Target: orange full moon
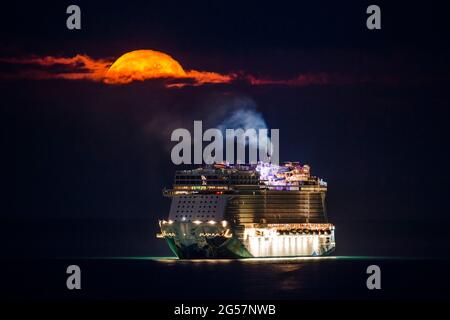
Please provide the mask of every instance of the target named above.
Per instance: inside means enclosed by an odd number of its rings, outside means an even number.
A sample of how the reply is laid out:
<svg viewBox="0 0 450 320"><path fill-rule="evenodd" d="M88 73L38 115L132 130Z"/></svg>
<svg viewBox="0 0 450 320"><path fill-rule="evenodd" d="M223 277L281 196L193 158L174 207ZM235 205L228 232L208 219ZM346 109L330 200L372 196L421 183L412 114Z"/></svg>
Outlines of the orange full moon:
<svg viewBox="0 0 450 320"><path fill-rule="evenodd" d="M104 81L109 84L125 84L136 80L141 81L149 79L162 78L174 78L187 77L186 73L179 63L169 55L158 51L150 50L136 50L124 54L115 61L110 67L106 73Z"/></svg>
<svg viewBox="0 0 450 320"><path fill-rule="evenodd" d="M188 84L193 85L201 85L207 83L225 83L230 82L234 79L234 75L223 75L218 73L212 72L191 70L185 71L179 62L166 53L153 50L136 50L124 54L113 63L106 72L103 81L108 84L126 84L135 81L143 81L149 79L159 79L163 78L170 79L179 79L178 82L174 82L165 85L169 87L182 87ZM194 81L187 82L190 78Z"/></svg>

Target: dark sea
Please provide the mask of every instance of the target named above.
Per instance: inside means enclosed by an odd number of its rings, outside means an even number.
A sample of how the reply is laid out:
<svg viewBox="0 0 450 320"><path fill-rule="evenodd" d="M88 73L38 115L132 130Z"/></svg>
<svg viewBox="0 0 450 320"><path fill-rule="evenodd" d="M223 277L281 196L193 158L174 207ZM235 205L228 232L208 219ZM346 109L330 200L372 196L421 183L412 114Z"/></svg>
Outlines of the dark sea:
<svg viewBox="0 0 450 320"><path fill-rule="evenodd" d="M1 239L3 246L3 254L0 262L1 280L0 292L1 298L11 300L90 300L94 299L159 300L253 300L268 299L272 300L327 299L450 299L450 260L446 255L449 244L447 232L441 239L427 235L418 239L408 236L429 230L422 225L405 227L401 230L392 226L386 229L374 226L337 227L337 241L338 249L335 256L311 258L284 258L229 260L179 260L172 256L164 241L155 238L156 229L151 223L114 221L100 222L61 221L33 222L2 221L1 230ZM81 290L68 290L66 286L66 270L69 265L78 265L81 270ZM369 265L379 265L381 273L381 290L369 290L366 285ZM383 242L380 238L389 240Z"/></svg>
<svg viewBox="0 0 450 320"><path fill-rule="evenodd" d="M450 280L447 276L450 269L450 262L446 260L374 258L368 257L337 257L319 258L225 260L178 260L174 258L152 257L129 257L56 260L13 261L3 262L2 298L15 299L151 299L202 300L217 299L237 300L281 299L417 299L450 298ZM70 291L66 287L66 267L74 263L81 268L81 290ZM368 265L379 265L381 272L381 290L369 290L366 285L367 276L366 271Z"/></svg>

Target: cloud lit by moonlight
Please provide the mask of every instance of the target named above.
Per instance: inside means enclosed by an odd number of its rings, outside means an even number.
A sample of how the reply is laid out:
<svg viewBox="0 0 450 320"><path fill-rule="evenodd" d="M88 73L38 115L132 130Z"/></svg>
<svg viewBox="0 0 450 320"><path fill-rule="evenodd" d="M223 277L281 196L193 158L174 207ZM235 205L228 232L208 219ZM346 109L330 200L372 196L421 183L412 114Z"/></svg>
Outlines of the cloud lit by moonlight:
<svg viewBox="0 0 450 320"><path fill-rule="evenodd" d="M378 81L381 79L372 79L335 74L315 73L299 74L289 79L260 78L242 71L235 73L222 74L210 71L185 70L181 64L171 56L163 52L152 50L135 50L126 53L116 59L95 59L88 56L79 54L73 57L60 57L48 56L42 57L34 56L23 58L0 58L0 63L12 64L19 67L14 73L0 73L0 79L33 79L37 80L48 79L87 80L101 82L110 85L125 85L133 82L160 79L166 88L178 88L186 86L200 86L206 84L224 84L238 81L254 86L270 85L287 86L301 86L357 83Z"/></svg>
<svg viewBox="0 0 450 320"><path fill-rule="evenodd" d="M40 80L45 79L90 80L116 85L128 84L135 81L142 81L154 79L166 80L164 86L169 87L197 86L209 83L230 83L234 78L234 74L220 74L215 72L191 70L184 70L180 63L169 55L165 53L153 50L136 50L124 54L115 60L109 59L94 59L86 55L77 55L73 57L56 57L50 56L40 57L34 56L26 58L0 58L0 63L29 66L12 74L1 74L2 79L8 78L12 79L19 78Z"/></svg>

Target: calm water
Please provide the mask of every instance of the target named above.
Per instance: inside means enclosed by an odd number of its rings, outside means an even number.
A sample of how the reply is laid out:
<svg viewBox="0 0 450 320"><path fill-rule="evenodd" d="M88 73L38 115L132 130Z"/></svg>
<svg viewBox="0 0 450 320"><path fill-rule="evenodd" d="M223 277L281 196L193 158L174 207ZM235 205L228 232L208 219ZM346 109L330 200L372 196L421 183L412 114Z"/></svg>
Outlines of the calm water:
<svg viewBox="0 0 450 320"><path fill-rule="evenodd" d="M74 220L0 221L0 240L2 244L2 255L0 259L0 296L12 299L30 298L35 299L108 299L221 299L302 299L385 298L450 298L450 258L450 233L445 229L448 224L442 223L441 229L422 223L337 223L337 248L335 257L302 259L226 260L181 261L171 258L160 258L172 254L165 242L155 237L158 230L155 220L118 221L108 220ZM66 290L66 267L72 264L80 265L82 272L82 290L78 292ZM366 268L373 263L381 266L381 291L368 291L365 284L367 279ZM446 256L441 259L432 258Z"/></svg>
<svg viewBox="0 0 450 320"><path fill-rule="evenodd" d="M318 258L226 260L197 260L183 261L172 258L140 257L93 258L77 259L54 259L10 260L2 262L2 280L1 293L3 297L14 299L141 299L307 299L425 298L450 298L450 280L447 276L450 265L450 261L445 259L436 259L349 257L336 257ZM66 275L65 268L72 263L80 266L82 271L82 291L68 291L65 286ZM380 265L382 289L378 291L369 291L366 287L366 267L372 264Z"/></svg>

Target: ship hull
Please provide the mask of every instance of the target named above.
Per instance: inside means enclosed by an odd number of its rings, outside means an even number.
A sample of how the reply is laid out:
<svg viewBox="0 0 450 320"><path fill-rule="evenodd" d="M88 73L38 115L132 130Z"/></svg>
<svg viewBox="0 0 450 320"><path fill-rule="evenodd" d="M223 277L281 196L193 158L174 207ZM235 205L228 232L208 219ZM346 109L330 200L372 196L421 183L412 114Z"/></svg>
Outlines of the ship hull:
<svg viewBox="0 0 450 320"><path fill-rule="evenodd" d="M184 245L182 242L175 243L177 242L173 239L168 239L166 240L173 253L180 259L238 259L247 258L252 256L242 245L239 241L235 239L231 239L227 241L227 245L221 246L217 246L213 244L204 245L200 245L197 243Z"/></svg>
<svg viewBox="0 0 450 320"><path fill-rule="evenodd" d="M161 225L161 237L165 238L170 248L177 257L181 259L230 259L278 257L318 256L331 255L335 248L334 237L334 229L332 234L327 235L311 234L287 235L278 235L270 237L260 236L254 236L244 231L243 235L239 236L234 227L220 224L181 222L167 223Z"/></svg>

